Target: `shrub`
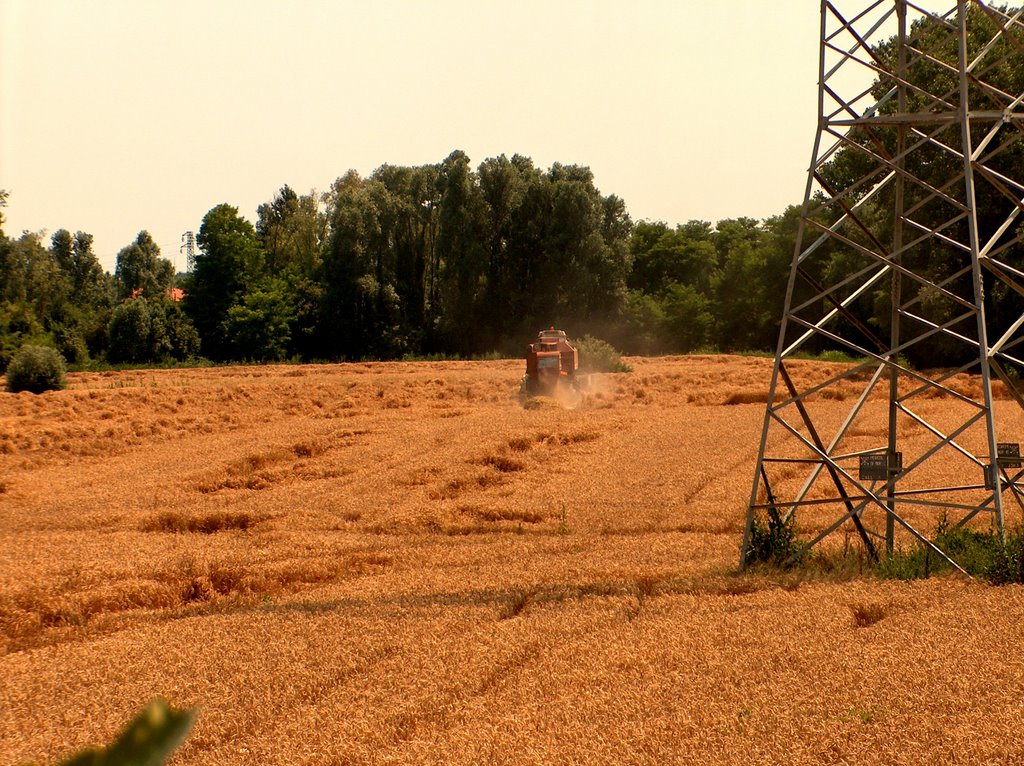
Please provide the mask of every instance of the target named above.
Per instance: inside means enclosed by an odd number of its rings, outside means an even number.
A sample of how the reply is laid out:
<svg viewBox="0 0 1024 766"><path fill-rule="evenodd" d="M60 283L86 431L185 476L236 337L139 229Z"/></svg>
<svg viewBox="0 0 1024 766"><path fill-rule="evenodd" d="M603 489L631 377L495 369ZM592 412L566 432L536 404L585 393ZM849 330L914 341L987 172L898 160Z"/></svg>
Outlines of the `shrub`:
<svg viewBox="0 0 1024 766"><path fill-rule="evenodd" d="M1024 582L1024 528L1007 533L1005 544L995 530L981 530L955 526L944 516L940 521L931 542L969 575L999 585ZM882 579L908 581L950 572L954 568L929 545L918 541L909 545L897 547L890 555L881 550L878 560L871 559L863 548L846 546L840 551L816 551L802 559L799 566L820 573L844 577L868 573ZM784 564L789 558L772 551L795 551L791 530L782 529L777 516L770 516L767 526L759 519L755 519L747 556L748 561Z"/></svg>
<svg viewBox="0 0 1024 766"><path fill-rule="evenodd" d="M793 516L783 520L777 508L769 507L767 522L757 516L753 517L745 560L750 563L769 563L779 566L785 566L797 551L798 546L795 540L795 525Z"/></svg>
<svg viewBox="0 0 1024 766"><path fill-rule="evenodd" d="M953 527L944 516L939 522L933 541L935 545L972 576L981 577L994 583L1017 582L1012 576L1014 539L1008 539L1006 547L994 531L982 531L961 527ZM884 579L908 580L928 577L933 574L949 571L951 567L944 559L922 544L917 544L908 549L898 550L880 561L877 568L877 575Z"/></svg>
<svg viewBox="0 0 1024 766"><path fill-rule="evenodd" d="M588 335L574 343L578 353L580 369L585 372L628 372L632 369L621 360L621 354L607 342Z"/></svg>
<svg viewBox="0 0 1024 766"><path fill-rule="evenodd" d="M990 582L997 585L1001 585L1015 583L1019 584L1024 583L1024 531L1018 529L1007 536L1006 545L1000 547L986 573Z"/></svg>
<svg viewBox="0 0 1024 766"><path fill-rule="evenodd" d="M966 571L973 576L981 576L991 580L994 566L1006 549L998 534L993 530L982 531L961 527L952 527L944 515L937 526L934 543ZM1007 544L1012 544L1012 539L1008 539Z"/></svg>
<svg viewBox="0 0 1024 766"><path fill-rule="evenodd" d="M25 391L40 393L50 390L62 390L65 385L65 366L63 358L52 348L33 345L25 345L17 352L7 368L7 391L14 393Z"/></svg>
<svg viewBox="0 0 1024 766"><path fill-rule="evenodd" d="M898 547L889 555L882 554L877 562L873 564L874 575L881 579L888 580L909 581L928 577L932 574L942 571L948 564L929 549L919 544L915 544L907 548Z"/></svg>

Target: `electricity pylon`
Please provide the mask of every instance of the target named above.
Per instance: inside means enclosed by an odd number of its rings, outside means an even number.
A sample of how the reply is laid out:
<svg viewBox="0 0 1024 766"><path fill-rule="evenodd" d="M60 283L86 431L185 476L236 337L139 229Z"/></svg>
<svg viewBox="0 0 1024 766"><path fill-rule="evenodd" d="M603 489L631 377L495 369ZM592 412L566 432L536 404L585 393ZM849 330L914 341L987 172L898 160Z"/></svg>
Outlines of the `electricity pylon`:
<svg viewBox="0 0 1024 766"><path fill-rule="evenodd" d="M183 252L186 256L186 271L190 273L194 271L196 254L195 253L195 236L193 231L187 231L181 236L182 243L178 252Z"/></svg>
<svg viewBox="0 0 1024 766"><path fill-rule="evenodd" d="M797 556L839 531L860 540L872 558L884 555L902 541L915 539L958 568L957 562L928 539L941 518L955 528L981 515L1003 536L1005 503L1024 508L1018 428L1023 400L1017 375L1024 370L1024 246L1024 21L1022 11L1006 10L980 0L959 0L945 10L925 7L925 0L821 1L819 119L765 413L743 541L741 565L745 565L754 519L775 514L785 522L797 514L804 545ZM827 377L799 365L800 353L840 349L861 362L835 366ZM914 360L942 358L942 370L921 369Z"/></svg>

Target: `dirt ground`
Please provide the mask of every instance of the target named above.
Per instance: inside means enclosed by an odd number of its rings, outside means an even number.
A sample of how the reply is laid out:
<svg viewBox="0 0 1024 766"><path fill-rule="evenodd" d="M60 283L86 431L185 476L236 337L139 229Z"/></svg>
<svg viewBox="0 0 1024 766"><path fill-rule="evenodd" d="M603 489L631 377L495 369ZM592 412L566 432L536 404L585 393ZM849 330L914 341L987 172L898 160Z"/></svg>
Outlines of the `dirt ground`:
<svg viewBox="0 0 1024 766"><path fill-rule="evenodd" d="M106 740L155 695L200 714L173 764L317 764L1024 763L1024 590L943 577L909 583L735 574L772 362L749 357L693 356L630 360L632 373L600 375L581 402L519 399L520 361L283 366L72 374L68 391L0 396L0 766L49 761ZM794 375L825 376L830 365L798 361ZM850 404L830 401L838 420ZM943 401L929 404L941 420Z"/></svg>

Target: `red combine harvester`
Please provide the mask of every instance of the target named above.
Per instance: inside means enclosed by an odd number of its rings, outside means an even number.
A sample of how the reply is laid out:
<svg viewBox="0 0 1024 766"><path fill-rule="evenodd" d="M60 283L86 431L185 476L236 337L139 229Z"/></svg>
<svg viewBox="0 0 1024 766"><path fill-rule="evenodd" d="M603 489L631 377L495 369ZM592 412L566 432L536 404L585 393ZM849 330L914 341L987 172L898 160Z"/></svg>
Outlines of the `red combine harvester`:
<svg viewBox="0 0 1024 766"><path fill-rule="evenodd" d="M556 393L560 388L576 389L580 386L576 374L579 366L577 351L569 342L565 332L552 327L538 333L537 340L528 346L526 357L526 373L522 379L521 392L527 395Z"/></svg>

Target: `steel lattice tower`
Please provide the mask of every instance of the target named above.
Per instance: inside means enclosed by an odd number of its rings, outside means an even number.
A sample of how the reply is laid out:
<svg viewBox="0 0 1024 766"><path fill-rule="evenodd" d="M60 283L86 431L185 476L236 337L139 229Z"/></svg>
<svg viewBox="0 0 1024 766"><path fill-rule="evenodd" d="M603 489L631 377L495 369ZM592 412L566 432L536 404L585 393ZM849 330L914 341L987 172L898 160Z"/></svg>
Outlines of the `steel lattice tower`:
<svg viewBox="0 0 1024 766"><path fill-rule="evenodd" d="M1019 450L1024 360L1024 178L1024 17L978 0L959 0L947 10L908 0L821 1L819 119L756 464L741 557L746 558L754 517L774 510L785 520L798 513L806 550L839 531L860 540L873 557L913 537L950 561L928 538L942 517L955 526L986 515L1002 536L1006 504L1024 509L1024 482ZM795 356L835 348L867 362L837 366L829 379L814 378ZM947 366L939 371L918 369L913 358L938 355Z"/></svg>
<svg viewBox="0 0 1024 766"><path fill-rule="evenodd" d="M187 231L181 236L182 243L178 252L184 252L186 256L186 271L190 273L194 271L195 267L195 236L193 231Z"/></svg>

